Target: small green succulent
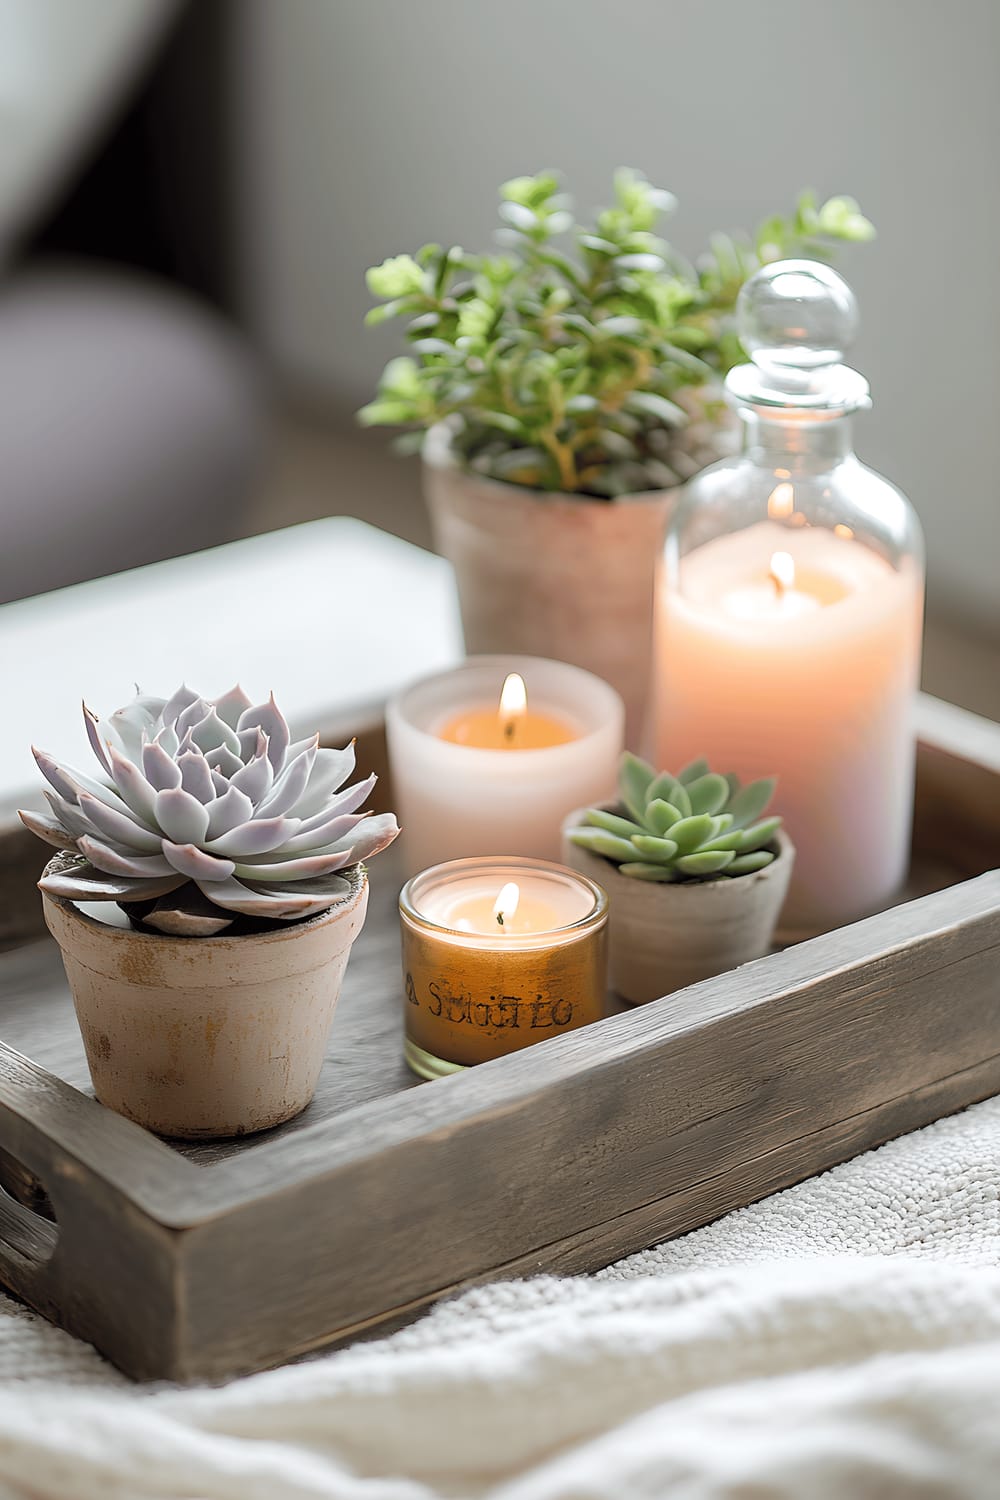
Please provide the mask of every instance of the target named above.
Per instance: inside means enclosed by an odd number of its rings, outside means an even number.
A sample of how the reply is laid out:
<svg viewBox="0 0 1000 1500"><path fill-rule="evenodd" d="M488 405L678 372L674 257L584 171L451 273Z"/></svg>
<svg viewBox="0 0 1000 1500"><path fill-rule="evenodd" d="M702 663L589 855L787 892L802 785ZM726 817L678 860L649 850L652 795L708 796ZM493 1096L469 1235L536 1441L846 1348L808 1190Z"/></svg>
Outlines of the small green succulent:
<svg viewBox="0 0 1000 1500"><path fill-rule="evenodd" d="M742 786L736 776L713 773L704 758L691 763L676 775L657 771L648 763L626 751L619 774L620 811L610 812L594 807L584 814L584 825L569 830L568 837L574 843L617 864L626 877L653 882L711 879L746 874L765 868L776 857L771 845L782 820L779 816L761 817L773 795L776 780L767 777Z"/></svg>

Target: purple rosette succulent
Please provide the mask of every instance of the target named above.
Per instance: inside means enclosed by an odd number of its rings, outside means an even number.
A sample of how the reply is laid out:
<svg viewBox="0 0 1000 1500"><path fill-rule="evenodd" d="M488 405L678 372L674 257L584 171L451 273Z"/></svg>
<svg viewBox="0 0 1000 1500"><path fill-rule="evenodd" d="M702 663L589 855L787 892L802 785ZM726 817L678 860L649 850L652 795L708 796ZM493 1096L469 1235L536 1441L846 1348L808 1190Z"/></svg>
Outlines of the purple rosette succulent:
<svg viewBox="0 0 1000 1500"><path fill-rule="evenodd" d="M351 868L386 847L399 833L394 815L358 812L375 786L376 776L344 787L355 766L354 747L321 749L318 735L294 742L274 699L255 706L238 686L213 702L183 686L167 700L138 693L133 702L103 720L83 706L87 733L103 774L92 777L62 765L37 748L32 751L44 777L51 816L23 810L19 817L34 834L69 855L47 870L39 885L48 893L76 901L115 900L149 926L179 935L206 935L223 930L239 917L287 922L317 915L352 893Z"/></svg>

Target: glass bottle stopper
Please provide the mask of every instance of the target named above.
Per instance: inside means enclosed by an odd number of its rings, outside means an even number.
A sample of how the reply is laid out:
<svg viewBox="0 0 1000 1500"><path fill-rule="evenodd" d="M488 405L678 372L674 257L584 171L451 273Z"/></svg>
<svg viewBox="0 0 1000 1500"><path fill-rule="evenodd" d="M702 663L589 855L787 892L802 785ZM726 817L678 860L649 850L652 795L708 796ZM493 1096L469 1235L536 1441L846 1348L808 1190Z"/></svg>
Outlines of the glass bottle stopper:
<svg viewBox="0 0 1000 1500"><path fill-rule="evenodd" d="M736 310L737 330L751 362L734 367L727 377L726 388L735 405L762 407L793 407L830 415L869 407L869 385L862 375L843 363L843 356L853 341L859 323L856 300L848 282L824 263L805 260L785 260L763 267L748 280L739 293Z"/></svg>

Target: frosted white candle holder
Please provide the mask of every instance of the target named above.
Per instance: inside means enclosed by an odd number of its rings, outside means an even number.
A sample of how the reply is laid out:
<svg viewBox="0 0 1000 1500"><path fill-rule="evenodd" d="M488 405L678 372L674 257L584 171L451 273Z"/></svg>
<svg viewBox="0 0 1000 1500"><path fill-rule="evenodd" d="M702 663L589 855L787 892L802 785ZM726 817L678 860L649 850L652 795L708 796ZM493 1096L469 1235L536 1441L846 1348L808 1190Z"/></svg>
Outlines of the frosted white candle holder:
<svg viewBox="0 0 1000 1500"><path fill-rule="evenodd" d="M475 656L457 668L419 681L394 698L387 707L386 722L394 803L403 833L399 844L409 875L433 864L479 855L515 855L559 861L561 820L575 807L606 800L613 795L624 735L624 706L616 691L595 676L569 664L529 657ZM538 749L483 749L444 740L441 731L457 714L497 704L505 676L518 672L526 683L529 709L567 721L575 736L566 743Z"/></svg>

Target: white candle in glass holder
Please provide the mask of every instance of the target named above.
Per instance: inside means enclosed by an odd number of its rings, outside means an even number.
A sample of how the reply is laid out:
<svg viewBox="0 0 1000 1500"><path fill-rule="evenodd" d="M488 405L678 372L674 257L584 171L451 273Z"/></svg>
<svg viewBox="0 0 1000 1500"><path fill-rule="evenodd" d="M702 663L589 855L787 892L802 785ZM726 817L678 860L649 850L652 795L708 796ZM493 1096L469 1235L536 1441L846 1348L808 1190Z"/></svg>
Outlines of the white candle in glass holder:
<svg viewBox="0 0 1000 1500"><path fill-rule="evenodd" d="M576 807L607 800L613 795L624 734L624 711L621 699L606 683L575 666L531 657L474 657L454 670L422 680L396 697L387 707L386 720L394 803L403 833L400 842L408 873L445 861L477 855L508 854L558 860L562 819Z"/></svg>

